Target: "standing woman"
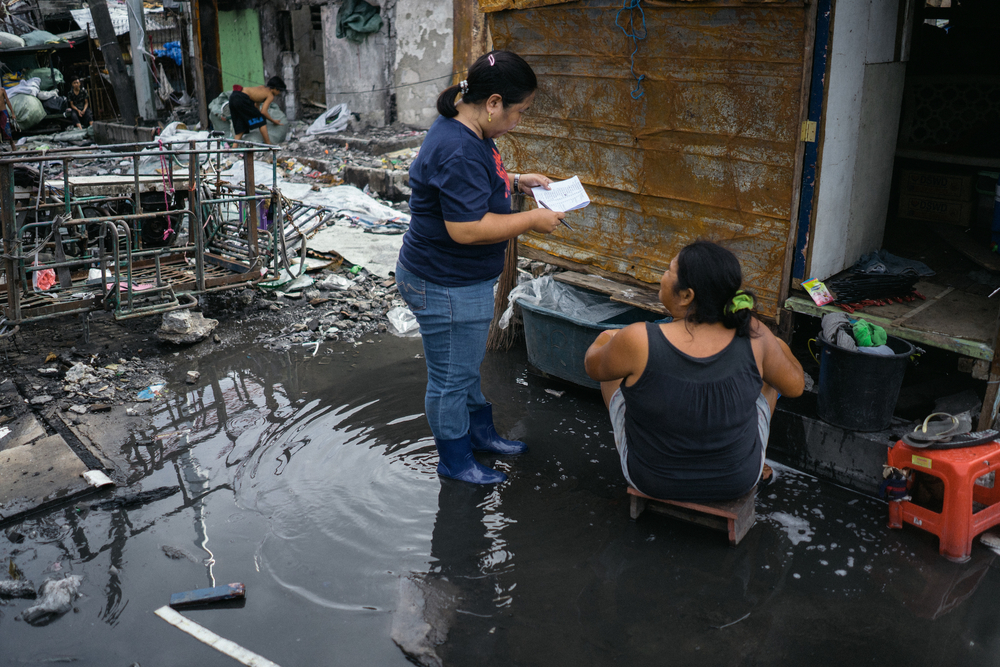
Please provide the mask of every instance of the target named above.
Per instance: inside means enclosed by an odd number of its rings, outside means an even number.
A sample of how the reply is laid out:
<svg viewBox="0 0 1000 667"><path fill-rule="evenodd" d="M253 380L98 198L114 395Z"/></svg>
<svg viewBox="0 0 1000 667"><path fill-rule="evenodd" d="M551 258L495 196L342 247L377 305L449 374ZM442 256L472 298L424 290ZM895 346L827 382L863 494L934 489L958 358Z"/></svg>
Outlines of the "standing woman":
<svg viewBox="0 0 1000 667"><path fill-rule="evenodd" d="M492 408L480 389L480 370L494 308L494 286L503 268L506 241L529 231L551 234L565 214L542 209L511 214L512 190L529 193L532 187L548 187L551 179L539 174L508 174L493 140L514 128L533 101L538 82L530 66L517 54L496 50L478 59L468 71L468 79L445 90L436 101L440 117L433 123L410 169L411 221L398 258L396 280L400 293L420 324L428 375L424 409L439 453L438 475L479 484L503 483L507 475L477 463L473 451L507 455L525 452L526 444L501 438L493 426Z"/></svg>

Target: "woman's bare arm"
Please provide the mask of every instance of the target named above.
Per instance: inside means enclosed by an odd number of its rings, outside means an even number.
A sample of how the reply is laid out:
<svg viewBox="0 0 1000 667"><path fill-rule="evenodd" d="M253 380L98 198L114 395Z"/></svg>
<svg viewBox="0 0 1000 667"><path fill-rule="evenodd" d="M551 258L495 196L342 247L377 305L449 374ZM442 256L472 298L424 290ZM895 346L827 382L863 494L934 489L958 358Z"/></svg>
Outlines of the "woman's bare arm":
<svg viewBox="0 0 1000 667"><path fill-rule="evenodd" d="M483 245L506 241L528 231L534 231L546 234L551 233L559 224L565 213L552 211L545 209L535 209L535 210L506 215L487 213L481 220L468 222L444 222L449 235L455 242L467 245Z"/></svg>
<svg viewBox="0 0 1000 667"><path fill-rule="evenodd" d="M623 379L627 381L630 376L642 374L648 359L648 344L645 323L636 323L622 329L614 329L602 331L585 353L584 365L586 372L592 379L602 382Z"/></svg>

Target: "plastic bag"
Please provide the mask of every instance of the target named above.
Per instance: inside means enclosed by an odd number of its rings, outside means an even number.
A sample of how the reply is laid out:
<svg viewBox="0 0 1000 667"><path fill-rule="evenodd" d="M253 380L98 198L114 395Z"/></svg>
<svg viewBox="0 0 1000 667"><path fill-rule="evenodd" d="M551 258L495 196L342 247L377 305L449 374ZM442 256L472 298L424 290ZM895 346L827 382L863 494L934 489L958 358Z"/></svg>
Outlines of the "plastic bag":
<svg viewBox="0 0 1000 667"><path fill-rule="evenodd" d="M0 49L20 48L26 46L24 41L20 36L5 32L0 32Z"/></svg>
<svg viewBox="0 0 1000 667"><path fill-rule="evenodd" d="M34 271L32 279L35 291L48 291L56 282L56 275L54 270L50 268L38 271ZM39 261L37 255L32 266L39 266Z"/></svg>
<svg viewBox="0 0 1000 667"><path fill-rule="evenodd" d="M514 304L520 301L552 310L567 316L594 323L598 323L623 313L630 309L629 305L610 301L609 297L594 293L557 282L549 275L522 283L512 289L508 298L509 304L498 322L501 329L506 329L512 316Z"/></svg>
<svg viewBox="0 0 1000 667"><path fill-rule="evenodd" d="M20 94L13 96L10 101L14 109L18 124L22 130L27 130L36 125L45 119L46 113L43 107L42 102L32 95Z"/></svg>
<svg viewBox="0 0 1000 667"><path fill-rule="evenodd" d="M420 336L419 326L415 317L411 311L405 307L396 307L389 310L386 315L389 322L389 330L395 335L401 337L413 337Z"/></svg>
<svg viewBox="0 0 1000 667"><path fill-rule="evenodd" d="M342 132L347 128L351 115L349 110L346 104L342 103L329 109L317 118L310 126L307 131L308 135L327 134L332 134Z"/></svg>

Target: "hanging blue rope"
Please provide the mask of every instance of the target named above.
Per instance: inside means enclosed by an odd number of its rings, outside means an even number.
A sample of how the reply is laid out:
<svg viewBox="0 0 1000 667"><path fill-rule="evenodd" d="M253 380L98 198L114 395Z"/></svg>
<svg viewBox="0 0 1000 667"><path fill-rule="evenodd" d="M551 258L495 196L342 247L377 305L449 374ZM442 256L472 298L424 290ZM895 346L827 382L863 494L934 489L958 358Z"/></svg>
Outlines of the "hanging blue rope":
<svg viewBox="0 0 1000 667"><path fill-rule="evenodd" d="M626 36L632 39L634 47L631 57L631 72L636 80L636 85L631 94L632 98L636 100L643 97L642 82L646 75L637 75L635 71L635 55L638 51L639 41L646 39L647 34L644 14L641 4L642 0L623 0L623 6L616 14L615 23L623 32ZM628 28L620 23L621 13L628 11ZM635 13L638 9L641 30L636 32Z"/></svg>

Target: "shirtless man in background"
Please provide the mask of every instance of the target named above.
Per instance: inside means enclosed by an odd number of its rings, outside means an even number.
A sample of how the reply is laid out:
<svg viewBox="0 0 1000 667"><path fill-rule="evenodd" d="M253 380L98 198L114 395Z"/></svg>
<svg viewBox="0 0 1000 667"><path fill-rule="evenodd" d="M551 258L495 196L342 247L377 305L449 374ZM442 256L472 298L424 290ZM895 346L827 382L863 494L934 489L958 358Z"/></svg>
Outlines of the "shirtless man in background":
<svg viewBox="0 0 1000 667"><path fill-rule="evenodd" d="M271 144L266 126L267 120L276 125L282 124L267 113L269 107L276 97L287 90L281 77L270 77L266 85L246 88L235 88L229 99L229 110L233 125L234 137L237 141L242 138L244 134L259 127L265 143Z"/></svg>

